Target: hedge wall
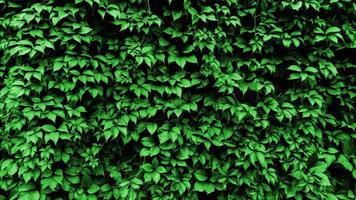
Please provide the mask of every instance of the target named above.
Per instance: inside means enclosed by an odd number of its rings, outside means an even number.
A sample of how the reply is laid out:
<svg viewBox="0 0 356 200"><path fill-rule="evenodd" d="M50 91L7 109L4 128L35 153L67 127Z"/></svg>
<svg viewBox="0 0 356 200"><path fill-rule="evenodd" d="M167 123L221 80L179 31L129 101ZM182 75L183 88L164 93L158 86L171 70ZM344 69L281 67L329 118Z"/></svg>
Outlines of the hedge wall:
<svg viewBox="0 0 356 200"><path fill-rule="evenodd" d="M0 0L0 199L40 200L51 199L156 199L232 199L298 199L332 200L356 198L355 113L356 79L356 3L351 0L167 0L41 0Z"/></svg>

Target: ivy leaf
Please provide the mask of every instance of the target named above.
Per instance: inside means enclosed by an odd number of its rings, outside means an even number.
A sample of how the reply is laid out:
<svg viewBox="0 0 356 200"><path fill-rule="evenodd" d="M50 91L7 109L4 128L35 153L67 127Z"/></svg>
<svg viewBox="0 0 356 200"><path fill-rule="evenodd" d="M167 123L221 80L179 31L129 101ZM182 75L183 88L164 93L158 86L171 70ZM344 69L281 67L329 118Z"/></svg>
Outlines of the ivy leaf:
<svg viewBox="0 0 356 200"><path fill-rule="evenodd" d="M89 27L81 27L80 32L79 33L84 35L85 34L91 33L90 32L94 29L92 29Z"/></svg>
<svg viewBox="0 0 356 200"><path fill-rule="evenodd" d="M190 63L196 63L194 64L198 63L197 59L195 55L191 55L191 56L186 57L186 61Z"/></svg>
<svg viewBox="0 0 356 200"><path fill-rule="evenodd" d="M181 57L176 57L175 60L176 63L183 69L186 64L186 62L185 58Z"/></svg>
<svg viewBox="0 0 356 200"><path fill-rule="evenodd" d="M208 177L206 175L205 171L201 170L199 170L195 172L194 175L197 179L199 181L204 181L208 179Z"/></svg>
<svg viewBox="0 0 356 200"><path fill-rule="evenodd" d="M264 154L260 152L257 152L257 158L259 162L263 168L267 168L267 162L266 162Z"/></svg>
<svg viewBox="0 0 356 200"><path fill-rule="evenodd" d="M170 138L170 134L169 136L168 132L164 132L160 134L159 133L159 137L158 135L160 143L162 144L169 140Z"/></svg>
<svg viewBox="0 0 356 200"><path fill-rule="evenodd" d="M46 124L42 126L42 129L47 132L51 132L56 131L56 129L53 125L47 124Z"/></svg>
<svg viewBox="0 0 356 200"><path fill-rule="evenodd" d="M57 115L55 113L51 112L50 111L47 115L48 118L55 123Z"/></svg>
<svg viewBox="0 0 356 200"><path fill-rule="evenodd" d="M340 155L337 161L339 163L343 166L345 166L343 167L351 172L353 169L353 167L349 160L343 155Z"/></svg>
<svg viewBox="0 0 356 200"><path fill-rule="evenodd" d="M184 148L182 149L181 149L177 156L177 158L181 160L185 160L189 158L190 152L188 148Z"/></svg>
<svg viewBox="0 0 356 200"><path fill-rule="evenodd" d="M302 71L301 68L295 65L291 65L291 66L286 69L288 69L292 71L294 71L301 72Z"/></svg>
<svg viewBox="0 0 356 200"><path fill-rule="evenodd" d="M94 184L93 183L90 187L89 189L88 187L88 192L89 194L93 194L100 190L100 187L98 185Z"/></svg>
<svg viewBox="0 0 356 200"><path fill-rule="evenodd" d="M55 62L53 67L53 71L57 71L61 69L63 67L63 63L59 62Z"/></svg>
<svg viewBox="0 0 356 200"><path fill-rule="evenodd" d="M325 33L325 34L329 35L327 34L336 33L337 33L341 31L342 30L338 27L331 27L327 29Z"/></svg>
<svg viewBox="0 0 356 200"><path fill-rule="evenodd" d="M214 192L215 188L213 184L209 183L201 182L196 182L194 185L194 189L200 192L204 192L205 190L205 192L210 193Z"/></svg>
<svg viewBox="0 0 356 200"><path fill-rule="evenodd" d="M47 133L45 136L45 140L47 143L50 139L51 140L56 144L58 141L59 137L59 133L57 132L49 132L51 133Z"/></svg>
<svg viewBox="0 0 356 200"><path fill-rule="evenodd" d="M147 129L148 131L151 135L156 132L157 128L157 124L155 123L148 123L147 125Z"/></svg>

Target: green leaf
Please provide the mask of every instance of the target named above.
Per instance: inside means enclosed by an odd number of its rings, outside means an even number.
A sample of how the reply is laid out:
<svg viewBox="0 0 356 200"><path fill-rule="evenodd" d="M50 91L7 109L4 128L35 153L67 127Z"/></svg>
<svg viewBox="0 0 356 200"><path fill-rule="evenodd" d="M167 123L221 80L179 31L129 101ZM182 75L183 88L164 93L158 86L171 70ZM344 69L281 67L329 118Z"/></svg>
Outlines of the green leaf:
<svg viewBox="0 0 356 200"><path fill-rule="evenodd" d="M249 84L250 89L254 91L258 91L262 89L263 85L256 81L252 82Z"/></svg>
<svg viewBox="0 0 356 200"><path fill-rule="evenodd" d="M317 73L318 71L316 68L312 67L308 67L304 70L312 73Z"/></svg>
<svg viewBox="0 0 356 200"><path fill-rule="evenodd" d="M21 192L27 191L35 189L35 185L32 183L26 183L28 184L24 184L20 185L19 189L17 189Z"/></svg>
<svg viewBox="0 0 356 200"><path fill-rule="evenodd" d="M25 91L25 90L24 88L15 86L16 87L12 87L11 90L10 94L15 98L19 98L19 97L24 95Z"/></svg>
<svg viewBox="0 0 356 200"><path fill-rule="evenodd" d="M295 65L291 65L291 66L286 69L288 69L292 71L294 71L301 72L302 71L301 68Z"/></svg>
<svg viewBox="0 0 356 200"><path fill-rule="evenodd" d="M159 37L159 45L163 47L170 45L169 44L169 42L165 39L161 37L160 39Z"/></svg>
<svg viewBox="0 0 356 200"><path fill-rule="evenodd" d="M53 71L57 71L61 69L63 67L63 63L61 62L55 62L53 67Z"/></svg>
<svg viewBox="0 0 356 200"><path fill-rule="evenodd" d="M185 160L189 158L190 152L188 148L184 148L182 149L181 149L177 156L177 158L181 160Z"/></svg>
<svg viewBox="0 0 356 200"><path fill-rule="evenodd" d="M343 167L351 172L353 168L352 164L350 162L344 155L340 155L337 161L339 163L343 166L345 166Z"/></svg>
<svg viewBox="0 0 356 200"><path fill-rule="evenodd" d="M175 20L179 19L182 15L182 11L174 11L172 12L173 20Z"/></svg>
<svg viewBox="0 0 356 200"><path fill-rule="evenodd" d="M183 69L186 64L186 59L183 57L176 57L175 60L176 63Z"/></svg>
<svg viewBox="0 0 356 200"><path fill-rule="evenodd" d="M51 112L50 111L47 115L48 118L55 123L56 119L56 115L57 116L55 113Z"/></svg>
<svg viewBox="0 0 356 200"><path fill-rule="evenodd" d="M147 125L147 129L148 131L151 135L156 132L157 128L157 124L155 123L148 123Z"/></svg>
<svg viewBox="0 0 356 200"><path fill-rule="evenodd" d="M159 133L159 137L158 135L160 143L162 144L169 140L170 138L170 136L168 132L164 132L160 134Z"/></svg>
<svg viewBox="0 0 356 200"><path fill-rule="evenodd" d="M213 184L209 183L201 182L196 182L194 185L194 189L197 191L202 192L206 191L204 192L210 193L214 192L215 188Z"/></svg>
<svg viewBox="0 0 356 200"><path fill-rule="evenodd" d="M302 1L298 1L298 2L294 4L292 3L291 5L292 9L297 10L299 10L300 9L302 5Z"/></svg>
<svg viewBox="0 0 356 200"><path fill-rule="evenodd" d="M208 177L206 175L205 171L201 170L199 170L195 172L194 175L198 181L204 181L208 179Z"/></svg>
<svg viewBox="0 0 356 200"><path fill-rule="evenodd" d="M341 32L341 29L338 27L331 27L327 29L325 33L328 35L328 34Z"/></svg>
<svg viewBox="0 0 356 200"><path fill-rule="evenodd" d="M152 177L155 183L157 184L159 182L160 178L160 174L156 172L153 172L153 176Z"/></svg>
<svg viewBox="0 0 356 200"><path fill-rule="evenodd" d="M22 193L22 195L20 195L19 200L39 200L40 198L40 193L37 191L30 191Z"/></svg>
<svg viewBox="0 0 356 200"><path fill-rule="evenodd" d="M59 133L57 132L49 132L51 133L47 133L45 136L45 140L47 143L50 139L51 140L56 144L58 141L59 137Z"/></svg>
<svg viewBox="0 0 356 200"><path fill-rule="evenodd" d="M47 132L51 132L56 131L56 129L53 125L47 124L46 124L42 126L42 129Z"/></svg>
<svg viewBox="0 0 356 200"><path fill-rule="evenodd" d="M331 184L328 177L324 174L322 173L316 173L316 174L320 179L320 185L325 186L331 186Z"/></svg>
<svg viewBox="0 0 356 200"><path fill-rule="evenodd" d="M91 188L88 188L88 192L89 194L93 194L100 190L100 187L97 185L93 184L89 187Z"/></svg>
<svg viewBox="0 0 356 200"><path fill-rule="evenodd" d="M80 32L78 33L83 34L87 34L91 32L92 31L94 30L89 27L81 27Z"/></svg>
<svg viewBox="0 0 356 200"><path fill-rule="evenodd" d="M266 162L264 154L260 152L257 152L257 158L259 162L263 168L267 168L267 162Z"/></svg>

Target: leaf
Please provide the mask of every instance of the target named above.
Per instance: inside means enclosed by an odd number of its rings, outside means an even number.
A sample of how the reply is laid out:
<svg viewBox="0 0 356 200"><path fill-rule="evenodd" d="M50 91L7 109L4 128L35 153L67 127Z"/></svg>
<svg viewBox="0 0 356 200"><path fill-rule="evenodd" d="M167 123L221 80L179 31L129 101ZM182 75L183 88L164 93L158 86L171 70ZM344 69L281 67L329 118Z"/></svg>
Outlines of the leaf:
<svg viewBox="0 0 356 200"><path fill-rule="evenodd" d="M292 42L292 40L288 39L283 39L282 42L285 47L289 48Z"/></svg>
<svg viewBox="0 0 356 200"><path fill-rule="evenodd" d="M19 97L24 95L25 91L25 90L24 88L15 86L16 87L12 87L11 90L10 94L13 95L14 98L19 98Z"/></svg>
<svg viewBox="0 0 356 200"><path fill-rule="evenodd" d="M172 13L173 19L174 21L178 19L182 16L182 11L173 11Z"/></svg>
<svg viewBox="0 0 356 200"><path fill-rule="evenodd" d="M199 170L195 172L194 175L197 179L199 181L204 181L208 179L208 177L206 175L205 171L201 170Z"/></svg>
<svg viewBox="0 0 356 200"><path fill-rule="evenodd" d="M292 9L297 10L299 10L300 9L302 5L302 1L299 1L295 4L291 4Z"/></svg>
<svg viewBox="0 0 356 200"><path fill-rule="evenodd" d="M92 31L94 30L89 27L81 27L80 32L78 33L83 34L87 34L91 32Z"/></svg>
<svg viewBox="0 0 356 200"><path fill-rule="evenodd" d="M145 170L147 172L152 172L153 170L151 164L147 163L144 164L140 167Z"/></svg>
<svg viewBox="0 0 356 200"><path fill-rule="evenodd" d="M160 173L160 174L164 173L168 172L167 171L164 167L160 166L158 168L157 166L156 172Z"/></svg>
<svg viewBox="0 0 356 200"><path fill-rule="evenodd" d="M286 69L288 69L292 71L294 71L301 72L302 71L301 68L295 65L291 65L291 66Z"/></svg>
<svg viewBox="0 0 356 200"><path fill-rule="evenodd" d="M338 200L337 196L333 195L335 194L329 193L327 194L326 195L326 199L331 200Z"/></svg>
<svg viewBox="0 0 356 200"><path fill-rule="evenodd" d="M89 194L93 194L100 190L100 187L98 185L94 184L93 183L90 187L89 189L88 187L88 192Z"/></svg>
<svg viewBox="0 0 356 200"><path fill-rule="evenodd" d="M191 55L185 58L187 62L192 63L196 63L194 64L198 63L197 59L195 55Z"/></svg>
<svg viewBox="0 0 356 200"><path fill-rule="evenodd" d="M50 111L47 115L48 119L49 119L55 123L56 119L56 115L57 116L55 113L51 112Z"/></svg>
<svg viewBox="0 0 356 200"><path fill-rule="evenodd" d="M160 134L159 134L158 138L159 137L160 144L162 144L169 140L170 138L170 136L168 132L164 132Z"/></svg>
<svg viewBox="0 0 356 200"><path fill-rule="evenodd" d="M175 60L176 63L183 69L186 64L186 62L185 58L181 57L176 57Z"/></svg>
<svg viewBox="0 0 356 200"><path fill-rule="evenodd" d="M165 39L161 37L160 39L159 37L159 45L163 47L170 45L169 44L169 42Z"/></svg>
<svg viewBox="0 0 356 200"><path fill-rule="evenodd" d="M67 163L68 162L70 158L69 154L65 153L62 153L62 157L61 157L64 163Z"/></svg>
<svg viewBox="0 0 356 200"><path fill-rule="evenodd" d="M257 152L257 158L259 162L263 168L267 168L267 162L266 162L264 154L260 152Z"/></svg>
<svg viewBox="0 0 356 200"><path fill-rule="evenodd" d="M322 173L326 171L328 167L327 163L323 162L319 162L315 164L310 170L310 172L313 172Z"/></svg>
<svg viewBox="0 0 356 200"><path fill-rule="evenodd" d="M35 189L35 185L32 183L26 183L28 184L24 184L20 185L19 189L17 189L21 192L27 191Z"/></svg>
<svg viewBox="0 0 356 200"><path fill-rule="evenodd" d="M233 134L233 131L230 129L226 129L223 131L224 135L225 140L226 139L230 138Z"/></svg>
<svg viewBox="0 0 356 200"><path fill-rule="evenodd" d="M258 91L262 89L263 85L256 81L254 81L249 84L250 89L254 91Z"/></svg>
<svg viewBox="0 0 356 200"><path fill-rule="evenodd" d="M316 68L312 67L308 67L304 70L312 73L317 73L318 71Z"/></svg>
<svg viewBox="0 0 356 200"><path fill-rule="evenodd" d="M324 174L322 173L316 173L316 174L320 179L320 185L325 186L331 186L331 184L328 177Z"/></svg>
<svg viewBox="0 0 356 200"><path fill-rule="evenodd" d="M42 129L47 132L51 132L56 131L56 129L53 125L47 124L46 124L42 126Z"/></svg>
<svg viewBox="0 0 356 200"><path fill-rule="evenodd" d="M201 192L206 191L204 192L210 193L214 192L215 188L213 184L209 183L200 182L196 182L194 185L194 189L197 191Z"/></svg>
<svg viewBox="0 0 356 200"><path fill-rule="evenodd" d="M152 177L155 183L157 184L159 182L160 178L160 174L156 172L153 172L153 176Z"/></svg>
<svg viewBox="0 0 356 200"><path fill-rule="evenodd" d="M327 29L325 33L325 34L329 35L328 34L341 32L341 29L338 27L331 27Z"/></svg>
<svg viewBox="0 0 356 200"><path fill-rule="evenodd" d="M157 124L155 123L148 123L147 125L147 129L148 131L151 135L156 132L157 128Z"/></svg>
<svg viewBox="0 0 356 200"><path fill-rule="evenodd" d="M53 71L57 71L61 69L63 67L63 63L59 62L55 62L53 67Z"/></svg>
<svg viewBox="0 0 356 200"><path fill-rule="evenodd" d="M105 184L100 187L100 188L102 192L106 192L110 190L111 188L111 186L109 184Z"/></svg>
<svg viewBox="0 0 356 200"><path fill-rule="evenodd" d="M334 148L329 148L328 147L327 152L331 154L335 154L338 153L338 150Z"/></svg>
<svg viewBox="0 0 356 200"><path fill-rule="evenodd" d="M352 164L350 162L344 155L340 155L337 161L339 163L343 166L345 166L343 167L351 172L353 168Z"/></svg>
<svg viewBox="0 0 356 200"><path fill-rule="evenodd" d="M155 144L153 139L151 138L153 137L144 137L142 140L142 142L143 146L148 147L154 146L154 144Z"/></svg>
<svg viewBox="0 0 356 200"><path fill-rule="evenodd" d="M206 20L207 19L211 21L216 21L217 20L215 16L216 15L210 14L206 16Z"/></svg>
<svg viewBox="0 0 356 200"><path fill-rule="evenodd" d="M10 163L12 164L8 166L8 174L11 176L15 174L18 170L18 164L16 163Z"/></svg>
<svg viewBox="0 0 356 200"><path fill-rule="evenodd" d="M45 136L45 140L47 143L50 139L51 140L56 144L58 141L59 137L59 133L57 132L49 132L51 133L47 133Z"/></svg>
<svg viewBox="0 0 356 200"><path fill-rule="evenodd" d="M190 152L188 148L182 148L179 153L178 152L177 158L181 160L185 160L189 158Z"/></svg>
<svg viewBox="0 0 356 200"><path fill-rule="evenodd" d="M27 191L29 192L22 193L22 194L19 199L20 200L39 200L40 198L40 193L37 191Z"/></svg>

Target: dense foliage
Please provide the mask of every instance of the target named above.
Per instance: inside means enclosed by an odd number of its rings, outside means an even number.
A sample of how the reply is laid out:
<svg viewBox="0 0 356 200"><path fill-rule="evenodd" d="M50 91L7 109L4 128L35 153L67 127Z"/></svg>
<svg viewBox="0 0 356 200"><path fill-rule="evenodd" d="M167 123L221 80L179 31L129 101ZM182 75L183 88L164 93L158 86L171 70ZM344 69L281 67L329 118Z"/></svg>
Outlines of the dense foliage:
<svg viewBox="0 0 356 200"><path fill-rule="evenodd" d="M355 199L356 161L355 153L356 39L356 4L351 0L232 0L221 1L197 0L71 0L28 0L0 0L0 199L38 200L43 199L280 199Z"/></svg>

